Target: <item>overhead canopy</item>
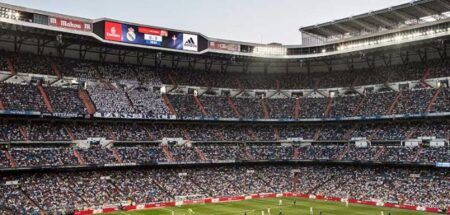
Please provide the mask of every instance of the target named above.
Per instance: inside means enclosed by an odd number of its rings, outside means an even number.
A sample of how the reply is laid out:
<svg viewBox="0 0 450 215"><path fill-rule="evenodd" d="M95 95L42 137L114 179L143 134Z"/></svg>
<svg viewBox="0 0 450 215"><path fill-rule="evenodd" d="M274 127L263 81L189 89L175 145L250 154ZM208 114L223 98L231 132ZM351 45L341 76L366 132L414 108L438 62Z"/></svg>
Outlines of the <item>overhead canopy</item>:
<svg viewBox="0 0 450 215"><path fill-rule="evenodd" d="M427 21L432 21L448 17L448 14L445 13L450 11L450 0L419 0L380 10L368 12L363 14L345 18L311 26L300 28L300 31L311 34L327 38L340 35L357 34L361 32L376 32L381 30L379 29L385 29L390 30L409 23L414 25L414 21L426 22Z"/></svg>

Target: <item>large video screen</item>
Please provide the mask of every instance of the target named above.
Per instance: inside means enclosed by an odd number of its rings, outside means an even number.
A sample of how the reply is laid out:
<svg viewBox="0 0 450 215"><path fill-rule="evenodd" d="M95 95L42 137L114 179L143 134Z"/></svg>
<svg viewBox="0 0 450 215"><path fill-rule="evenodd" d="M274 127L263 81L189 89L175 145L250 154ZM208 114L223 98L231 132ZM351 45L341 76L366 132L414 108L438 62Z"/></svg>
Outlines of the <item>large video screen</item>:
<svg viewBox="0 0 450 215"><path fill-rule="evenodd" d="M137 26L115 22L105 21L104 30L104 38L107 40L135 44L144 45L167 48L181 50L193 51L195 52L199 51L199 42L198 35L196 35L185 33L146 27Z"/></svg>

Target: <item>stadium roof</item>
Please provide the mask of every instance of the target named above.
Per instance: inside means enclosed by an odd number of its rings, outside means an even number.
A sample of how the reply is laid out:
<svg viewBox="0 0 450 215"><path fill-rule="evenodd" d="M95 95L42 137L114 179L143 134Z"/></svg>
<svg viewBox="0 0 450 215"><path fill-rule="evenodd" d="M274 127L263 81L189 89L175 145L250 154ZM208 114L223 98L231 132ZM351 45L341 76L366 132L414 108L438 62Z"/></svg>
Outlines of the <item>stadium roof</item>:
<svg viewBox="0 0 450 215"><path fill-rule="evenodd" d="M352 34L359 32L376 32L382 29L390 30L391 29L397 28L403 24L420 20L422 21L434 21L442 18L443 14L450 11L450 0L418 0L407 3L380 10L370 12L337 20L311 26L300 28L301 32L317 35L326 38L339 35ZM447 18L449 14L445 14Z"/></svg>

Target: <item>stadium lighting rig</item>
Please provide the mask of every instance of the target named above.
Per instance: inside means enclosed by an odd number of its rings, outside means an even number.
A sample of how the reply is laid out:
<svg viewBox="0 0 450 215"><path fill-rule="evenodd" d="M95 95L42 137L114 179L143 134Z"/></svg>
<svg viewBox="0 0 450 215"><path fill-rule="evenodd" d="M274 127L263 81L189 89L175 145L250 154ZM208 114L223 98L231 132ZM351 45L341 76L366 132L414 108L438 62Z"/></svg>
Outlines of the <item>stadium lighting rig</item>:
<svg viewBox="0 0 450 215"><path fill-rule="evenodd" d="M441 27L437 27L430 29L414 30L410 32L402 32L398 33L388 36L383 36L383 38L377 39L369 39L364 41L358 42L354 42L344 43L340 45L336 48L338 52L339 51L349 50L361 48L368 48L372 46L387 44L392 43L399 44L397 43L402 43L417 39L442 35L446 34L450 31L450 27L445 26ZM327 52L323 48L322 53Z"/></svg>
<svg viewBox="0 0 450 215"><path fill-rule="evenodd" d="M261 56L283 56L287 55L287 50L285 47L273 45L268 45L266 46L255 46L255 48L253 50L253 54Z"/></svg>
<svg viewBox="0 0 450 215"><path fill-rule="evenodd" d="M0 18L11 19L16 20L20 19L21 14L20 13L20 12L13 9L2 7L0 7Z"/></svg>

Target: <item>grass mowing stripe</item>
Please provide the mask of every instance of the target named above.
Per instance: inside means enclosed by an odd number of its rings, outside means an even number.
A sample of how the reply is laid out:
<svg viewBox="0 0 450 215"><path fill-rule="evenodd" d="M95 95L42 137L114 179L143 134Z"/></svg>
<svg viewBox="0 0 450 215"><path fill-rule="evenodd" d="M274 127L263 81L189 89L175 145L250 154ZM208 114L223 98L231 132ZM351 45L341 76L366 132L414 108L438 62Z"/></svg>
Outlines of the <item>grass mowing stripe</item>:
<svg viewBox="0 0 450 215"><path fill-rule="evenodd" d="M433 213L429 213L389 208L371 206L356 204L351 204L347 208L344 203L327 201L316 200L293 198L274 198L272 199L255 199L242 201L222 203L187 205L176 207L126 212L126 214L133 215L172 215L172 211L174 211L176 215L188 215L188 209L191 208L195 213L195 215L243 215L246 210L248 215L261 215L261 210L265 210L265 214L267 215L267 208L271 208L271 215L278 215L279 211L279 207L278 204L280 199L284 200L281 209L284 215L295 215L302 214L309 215L310 207L314 207L314 215L319 215L319 211L324 215L380 215L382 210L385 215L391 214L392 215L430 215ZM124 213L118 212L111 215L118 215ZM296 204L294 207L293 203L294 199L296 200Z"/></svg>

